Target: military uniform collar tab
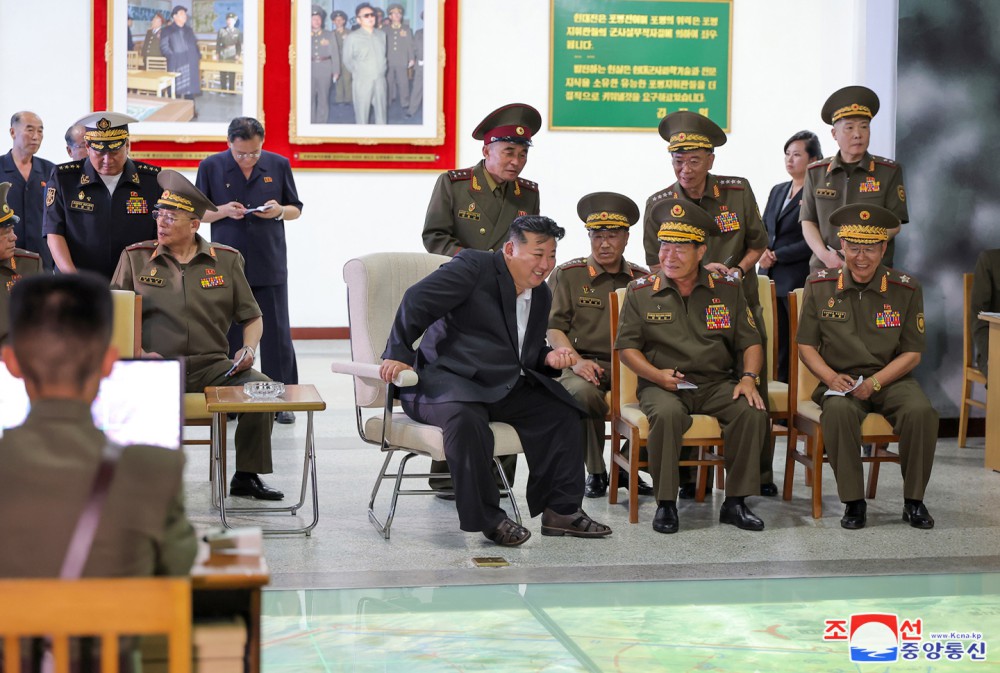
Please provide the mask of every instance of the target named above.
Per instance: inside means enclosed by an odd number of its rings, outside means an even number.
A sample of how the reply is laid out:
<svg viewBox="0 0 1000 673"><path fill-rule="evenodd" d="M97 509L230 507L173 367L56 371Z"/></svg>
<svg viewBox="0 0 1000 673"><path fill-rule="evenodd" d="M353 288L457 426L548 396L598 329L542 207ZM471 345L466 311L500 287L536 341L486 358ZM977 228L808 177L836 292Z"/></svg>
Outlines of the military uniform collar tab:
<svg viewBox="0 0 1000 673"><path fill-rule="evenodd" d="M137 167L131 159L126 159L122 174L125 179L137 185L141 184Z"/></svg>
<svg viewBox="0 0 1000 673"><path fill-rule="evenodd" d="M874 157L867 151L856 164L857 167L869 172L874 171ZM828 172L838 168L843 169L846 167L847 163L843 161L839 150L830 161L828 168Z"/></svg>

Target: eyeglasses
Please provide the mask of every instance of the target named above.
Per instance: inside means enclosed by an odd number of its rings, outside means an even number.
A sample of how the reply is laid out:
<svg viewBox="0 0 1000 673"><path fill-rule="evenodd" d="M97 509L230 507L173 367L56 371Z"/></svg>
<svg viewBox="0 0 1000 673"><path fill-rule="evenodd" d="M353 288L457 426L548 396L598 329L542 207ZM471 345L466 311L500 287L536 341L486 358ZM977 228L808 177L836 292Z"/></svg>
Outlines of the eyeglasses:
<svg viewBox="0 0 1000 673"><path fill-rule="evenodd" d="M852 256L856 256L863 255L868 257L872 257L881 253L881 245L864 245L847 243L845 246L846 253Z"/></svg>
<svg viewBox="0 0 1000 673"><path fill-rule="evenodd" d="M366 13L364 14L360 14L359 17L362 18L370 18L376 16L374 13Z"/></svg>
<svg viewBox="0 0 1000 673"><path fill-rule="evenodd" d="M233 152L234 156L237 160L250 159L256 159L260 157L262 153L260 150L255 152L245 153L237 152Z"/></svg>
<svg viewBox="0 0 1000 673"><path fill-rule="evenodd" d="M591 240L600 242L609 241L617 241L622 239L624 235L622 231L593 231L590 235Z"/></svg>
<svg viewBox="0 0 1000 673"><path fill-rule="evenodd" d="M173 225L179 222L189 221L191 219L186 216L181 216L179 217L174 213L161 209L153 210L152 217L159 222L161 220L169 225Z"/></svg>

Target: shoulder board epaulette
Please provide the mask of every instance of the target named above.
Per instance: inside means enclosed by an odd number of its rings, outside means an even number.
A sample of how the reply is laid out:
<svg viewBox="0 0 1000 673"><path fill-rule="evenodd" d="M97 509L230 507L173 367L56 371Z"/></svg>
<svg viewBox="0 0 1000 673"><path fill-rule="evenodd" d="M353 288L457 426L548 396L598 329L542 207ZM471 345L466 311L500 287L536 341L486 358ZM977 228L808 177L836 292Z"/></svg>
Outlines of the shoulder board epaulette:
<svg viewBox="0 0 1000 673"><path fill-rule="evenodd" d="M568 261L560 265L557 269L561 270L586 266L587 262L587 258L577 258Z"/></svg>
<svg viewBox="0 0 1000 673"><path fill-rule="evenodd" d="M716 176L717 182L721 189L738 190L743 190L748 186L748 182L745 178L733 176Z"/></svg>
<svg viewBox="0 0 1000 673"><path fill-rule="evenodd" d="M82 161L71 161L73 162L68 162L57 165L57 170L61 172L78 172L82 167Z"/></svg>
<svg viewBox="0 0 1000 673"><path fill-rule="evenodd" d="M472 169L457 169L453 170L449 170L447 174L451 182L455 182L469 180L473 177Z"/></svg>
<svg viewBox="0 0 1000 673"><path fill-rule="evenodd" d="M891 283L914 290L918 287L918 283L912 276L894 269L890 269L886 279Z"/></svg>
<svg viewBox="0 0 1000 673"><path fill-rule="evenodd" d="M647 205L665 198L679 198L679 194L669 187L656 192L647 199Z"/></svg>
<svg viewBox="0 0 1000 673"><path fill-rule="evenodd" d="M657 277L656 274L650 274L634 280L629 283L628 287L630 291L638 290L644 288L652 288Z"/></svg>
<svg viewBox="0 0 1000 673"><path fill-rule="evenodd" d="M134 161L135 164L138 170L145 172L156 174L161 171L161 167L149 164L139 161Z"/></svg>
<svg viewBox="0 0 1000 673"><path fill-rule="evenodd" d="M833 157L827 157L814 162L810 163L807 168L810 169L827 166L831 163Z"/></svg>
<svg viewBox="0 0 1000 673"><path fill-rule="evenodd" d="M129 251L141 249L155 249L157 246L157 240L150 240L132 244L126 247L126 251Z"/></svg>
<svg viewBox="0 0 1000 673"><path fill-rule="evenodd" d="M649 274L649 272L647 268L631 262L628 262L629 267L631 268L633 272L644 275Z"/></svg>
<svg viewBox="0 0 1000 673"><path fill-rule="evenodd" d="M538 183L518 177L516 182L521 186L529 190L538 192Z"/></svg>
<svg viewBox="0 0 1000 673"><path fill-rule="evenodd" d="M239 250L233 247L223 244L213 242L209 244L213 248L217 250L223 250L232 253L238 254Z"/></svg>
<svg viewBox="0 0 1000 673"><path fill-rule="evenodd" d="M721 275L716 272L710 272L709 276L716 285L720 284L734 287L738 286L738 283L726 276Z"/></svg>
<svg viewBox="0 0 1000 673"><path fill-rule="evenodd" d="M883 165L891 167L897 167L898 163L891 159L879 156L873 156L873 161L877 164Z"/></svg>
<svg viewBox="0 0 1000 673"><path fill-rule="evenodd" d="M822 269L816 272L815 272L808 277L807 281L811 283L816 283L826 281L834 281L838 279L840 274L836 270L830 269Z"/></svg>
<svg viewBox="0 0 1000 673"><path fill-rule="evenodd" d="M41 260L41 256L37 253L30 251L22 249L16 248L13 256L18 257L37 260Z"/></svg>

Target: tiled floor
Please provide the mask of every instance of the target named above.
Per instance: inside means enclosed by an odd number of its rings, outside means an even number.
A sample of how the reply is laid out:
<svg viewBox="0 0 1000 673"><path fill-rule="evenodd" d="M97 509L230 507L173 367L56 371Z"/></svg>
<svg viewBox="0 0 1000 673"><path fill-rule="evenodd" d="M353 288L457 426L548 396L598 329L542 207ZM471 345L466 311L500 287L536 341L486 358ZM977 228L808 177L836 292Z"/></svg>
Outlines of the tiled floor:
<svg viewBox="0 0 1000 673"><path fill-rule="evenodd" d="M383 540L367 520L366 505L383 455L356 436L351 380L328 371L332 358L348 358L347 342L297 341L301 382L316 384L329 407L316 415L321 521L311 537L266 538L265 552L273 575L267 596L265 671L278 670L301 656L301 670L363 671L498 670L754 670L749 663L716 665L722 655L711 648L770 626L773 612L795 611L797 655L774 653L758 670L886 670L856 667L842 643L831 658L811 663L796 656L826 652L817 621L869 610L932 618L940 603L918 597L958 596L953 621L931 624L934 629L978 629L1000 639L996 617L996 578L978 573L1000 572L1000 475L983 469L982 438L972 439L972 448L958 449L954 439L940 440L926 501L938 524L933 531L914 530L901 521L902 481L896 465L883 468L877 497L869 503L869 526L862 531L845 531L838 524L842 512L830 470L824 472L824 517L813 520L799 466L793 499L753 498L750 504L768 527L757 534L718 524L721 491L703 504L681 503L681 532L670 536L656 534L649 525L655 507L649 498L641 500L639 524L629 525L625 507L602 500L585 500L586 511L615 529L610 539L590 540L541 537L537 519L525 522L534 535L523 547L501 550L480 535L459 532L453 504L430 497L401 498L390 540ZM275 474L267 481L289 493L298 489L306 421L302 414L295 426L274 426ZM601 658L606 647L589 647L590 638L615 638L632 622L643 642L674 643L678 634L707 646L680 664L682 647L627 647L638 663L625 666ZM202 528L219 522L210 506L206 449L188 448L187 501L190 516ZM410 647L405 632L423 633L437 625L471 635L448 651L468 654L466 659L435 659L425 647ZM579 597L580 613L559 613L554 622L571 637L560 642L525 604L496 611L496 599L511 607L526 593L554 597L543 612L552 618L554 605ZM529 658L534 650L497 628L508 618L537 636L547 654L523 667L502 665L492 658L491 648ZM294 518L286 515L236 519L247 524L271 525L311 519L309 510ZM472 557L502 556L510 566L479 569ZM690 587L718 598L687 601L668 598ZM957 671L974 664L968 660L935 663L921 659L922 665ZM419 614L411 624L406 612L386 623L397 607L409 605ZM515 487L522 505L526 468L522 460ZM569 643L576 643L599 667L589 669ZM783 475L783 444L779 441L774 470ZM963 587L983 583L983 599ZM785 582L777 578L838 578L851 578ZM474 640L475 633L487 633L493 645ZM621 606L624 612L605 615L606 605ZM907 588L882 596L883 586ZM973 623L956 619L963 613L977 616ZM930 577L942 574L974 573L945 579ZM755 634L752 648L767 649ZM427 625L426 615L447 614ZM777 661L792 661L788 668L777 668ZM715 611L724 621L713 626ZM472 586L486 586L481 595Z"/></svg>

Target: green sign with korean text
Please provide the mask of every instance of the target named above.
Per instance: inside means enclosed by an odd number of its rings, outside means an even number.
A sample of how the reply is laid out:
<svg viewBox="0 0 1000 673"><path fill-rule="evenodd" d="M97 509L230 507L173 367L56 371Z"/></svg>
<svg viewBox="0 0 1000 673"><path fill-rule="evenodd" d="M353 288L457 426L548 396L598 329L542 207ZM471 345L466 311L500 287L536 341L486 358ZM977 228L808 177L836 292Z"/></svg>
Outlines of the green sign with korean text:
<svg viewBox="0 0 1000 673"><path fill-rule="evenodd" d="M682 109L704 114L729 131L732 28L732 0L551 0L551 25L550 128L572 130L654 130L665 115Z"/></svg>

